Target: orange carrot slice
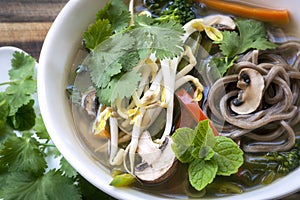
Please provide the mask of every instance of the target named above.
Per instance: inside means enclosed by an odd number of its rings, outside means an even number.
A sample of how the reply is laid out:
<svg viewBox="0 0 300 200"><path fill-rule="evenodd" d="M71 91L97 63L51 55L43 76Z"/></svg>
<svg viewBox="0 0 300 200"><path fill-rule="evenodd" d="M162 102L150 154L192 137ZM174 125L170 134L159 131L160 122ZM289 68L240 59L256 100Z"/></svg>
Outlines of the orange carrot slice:
<svg viewBox="0 0 300 200"><path fill-rule="evenodd" d="M190 94L183 89L180 89L175 92L175 93L177 97L181 103L190 114L191 112L191 115L196 122L198 123L198 122L203 120L208 119L204 112L202 110L197 102L193 100L193 99ZM210 121L210 126L215 136L219 135L218 131L216 129Z"/></svg>
<svg viewBox="0 0 300 200"><path fill-rule="evenodd" d="M263 8L253 7L246 5L239 4L235 3L227 2L219 0L195 0L198 2L203 3L208 7L212 9L220 11L226 13L231 14L242 17L255 19L258 20L280 24L288 24L290 20L288 10L278 10Z"/></svg>

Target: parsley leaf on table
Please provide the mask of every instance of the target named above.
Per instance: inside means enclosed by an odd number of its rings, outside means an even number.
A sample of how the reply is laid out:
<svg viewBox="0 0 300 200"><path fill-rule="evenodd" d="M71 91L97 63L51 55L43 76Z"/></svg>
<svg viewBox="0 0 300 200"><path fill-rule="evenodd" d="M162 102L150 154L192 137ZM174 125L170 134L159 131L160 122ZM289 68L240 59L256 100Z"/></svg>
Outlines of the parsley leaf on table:
<svg viewBox="0 0 300 200"><path fill-rule="evenodd" d="M28 104L21 106L14 115L9 117L9 119L11 123L13 128L20 131L27 130L31 129L35 124L35 116L36 118L35 112L33 107L34 103L34 100L30 100Z"/></svg>
<svg viewBox="0 0 300 200"><path fill-rule="evenodd" d="M42 176L33 176L32 174L24 172L15 172L11 173L8 177L5 185L2 190L2 195L5 200L30 200L34 199L45 200L62 200L60 199L69 200L76 200L82 199L78 188L73 182L73 180L61 175L59 171L51 170Z"/></svg>
<svg viewBox="0 0 300 200"><path fill-rule="evenodd" d="M38 115L35 119L35 124L33 128L33 129L38 137L39 139L43 139L50 140L50 137L47 131L45 126L41 115Z"/></svg>
<svg viewBox="0 0 300 200"><path fill-rule="evenodd" d="M21 137L14 135L9 136L6 140L2 145L0 152L1 157L0 161L0 165L9 167L9 171L29 171L34 174L41 175L44 171L47 166L45 159L43 154L39 148L39 142L34 138L33 138L31 133L27 132Z"/></svg>
<svg viewBox="0 0 300 200"><path fill-rule="evenodd" d="M20 52L14 52L12 62L12 68L9 72L10 81L2 83L0 85L7 85L6 91L0 93L0 190L0 199L9 200L21 199L30 200L34 199L49 200L55 199L74 200L81 200L82 196L94 194L98 197L102 197L106 195L86 181L84 182L83 177L79 175L61 155L52 143L43 121L42 116L37 114L33 107L34 103L34 95L36 95L36 81L34 73L35 60L30 56ZM53 157L60 158L60 166L56 167L48 166L47 161L48 157ZM93 189L93 192L83 190L86 188ZM28 84L31 87L27 88Z"/></svg>
<svg viewBox="0 0 300 200"><path fill-rule="evenodd" d="M10 83L5 92L6 92L7 100L10 106L10 116L14 115L21 106L28 104L31 99L31 94L35 93L37 88L36 80L34 79L35 67L35 60L30 56L22 52L15 52L12 61L12 69L9 70Z"/></svg>
<svg viewBox="0 0 300 200"><path fill-rule="evenodd" d="M0 117L0 131L5 125L6 121L9 114L9 105L5 97L5 93L1 92L0 93L0 114L1 112Z"/></svg>

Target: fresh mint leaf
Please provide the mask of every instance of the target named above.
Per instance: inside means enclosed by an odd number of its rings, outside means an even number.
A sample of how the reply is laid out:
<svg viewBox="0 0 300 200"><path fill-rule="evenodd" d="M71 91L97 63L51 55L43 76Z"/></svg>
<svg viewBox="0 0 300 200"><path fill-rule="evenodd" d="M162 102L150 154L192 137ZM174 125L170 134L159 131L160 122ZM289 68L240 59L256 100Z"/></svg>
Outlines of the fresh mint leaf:
<svg viewBox="0 0 300 200"><path fill-rule="evenodd" d="M29 171L30 173L39 175L43 173L47 165L43 154L40 150L38 141L29 133L25 133L22 137L18 137L14 135L9 136L3 144L3 146L0 151L0 165L9 167L9 171Z"/></svg>
<svg viewBox="0 0 300 200"><path fill-rule="evenodd" d="M30 79L34 77L35 69L35 59L30 56L25 54L26 53L16 51L13 55L13 59L11 61L12 67L9 71L10 80L19 80Z"/></svg>
<svg viewBox="0 0 300 200"><path fill-rule="evenodd" d="M195 189L199 191L205 188L208 184L212 183L215 177L216 177L218 166L217 167L217 162L214 160L203 160L195 159L190 163L188 168L189 180L191 184Z"/></svg>
<svg viewBox="0 0 300 200"><path fill-rule="evenodd" d="M215 152L215 157L214 157L218 164L218 170L217 174L219 175L228 176L237 172L239 167L243 164L243 152L234 141L229 138L220 136L217 136L216 139L217 140L216 144L213 149Z"/></svg>
<svg viewBox="0 0 300 200"><path fill-rule="evenodd" d="M215 145L216 141L213 133L211 127L210 129L209 120L202 120L204 121L200 121L195 129L195 138L193 142L195 146L203 147L205 146L209 146L213 147Z"/></svg>
<svg viewBox="0 0 300 200"><path fill-rule="evenodd" d="M103 9L99 10L97 14L96 15L96 20L102 19L106 19L109 20L110 23L113 31L116 32L122 31L124 29L128 27L130 19L130 12L128 11L128 7L123 1L115 0L110 0L105 6Z"/></svg>
<svg viewBox="0 0 300 200"><path fill-rule="evenodd" d="M5 123L6 125L7 118L9 114L9 105L5 97L5 93L1 92L0 93L0 131L3 127L4 129Z"/></svg>
<svg viewBox="0 0 300 200"><path fill-rule="evenodd" d="M171 146L173 151L174 152L176 157L180 162L185 163L189 163L194 159L192 155L193 145L193 143L195 136L194 130L186 127L182 127L184 128L177 129L171 137L173 142Z"/></svg>
<svg viewBox="0 0 300 200"><path fill-rule="evenodd" d="M14 115L9 117L9 118L12 123L13 128L16 130L22 131L31 129L35 124L35 116L36 118L35 112L33 107L34 103L34 100L30 100L28 104L24 105L18 109L18 110Z"/></svg>
<svg viewBox="0 0 300 200"><path fill-rule="evenodd" d="M221 49L223 55L228 56L226 57L232 58L237 55L244 53L250 49L256 49L260 50L273 49L277 47L277 45L273 43L268 41L265 27L263 22L256 21L254 20L249 19L245 20L237 20L236 22L238 29L238 33L234 31L223 31L223 41L221 41L220 49Z"/></svg>
<svg viewBox="0 0 300 200"><path fill-rule="evenodd" d="M195 130L188 128L178 128L172 136L172 149L177 159L182 162L189 164L188 171L190 184L197 190L201 190L213 181L216 175L225 175L227 176L237 172L237 169L243 164L243 152L233 140L224 136L214 136L208 120L201 120L198 124Z"/></svg>
<svg viewBox="0 0 300 200"><path fill-rule="evenodd" d="M52 170L47 173L41 176L32 176L32 174L25 172L14 172L9 175L6 179L5 185L2 189L2 197L6 200L30 200L34 199L45 200L62 200L60 199L69 200L81 200L81 195L79 190L73 182L73 180L61 175L58 171L54 171Z"/></svg>
<svg viewBox="0 0 300 200"><path fill-rule="evenodd" d="M199 151L197 157L201 159L208 160L210 160L215 154L214 149L213 151L212 147L208 146L203 146Z"/></svg>
<svg viewBox="0 0 300 200"><path fill-rule="evenodd" d="M97 45L98 45L112 35L112 31L110 22L106 19L100 20L102 19L100 19L95 22L96 23L91 24L87 30L85 31L83 35L85 47L91 50L95 49Z"/></svg>

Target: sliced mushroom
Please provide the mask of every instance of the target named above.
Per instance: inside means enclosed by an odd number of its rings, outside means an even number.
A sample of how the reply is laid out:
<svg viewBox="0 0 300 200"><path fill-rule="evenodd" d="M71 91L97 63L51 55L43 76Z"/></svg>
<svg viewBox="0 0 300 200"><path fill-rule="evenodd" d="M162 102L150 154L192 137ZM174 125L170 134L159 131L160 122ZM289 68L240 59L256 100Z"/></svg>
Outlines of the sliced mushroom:
<svg viewBox="0 0 300 200"><path fill-rule="evenodd" d="M265 85L263 76L257 71L253 69L249 68L244 68L239 72L237 86L240 90L239 90L237 98L233 99L230 104L231 109L236 113L239 114L247 114L251 113L257 109L260 106L263 94L263 92Z"/></svg>
<svg viewBox="0 0 300 200"><path fill-rule="evenodd" d="M138 154L142 157L142 162L135 167L134 173L138 179L144 182L149 183L159 183L164 181L168 179L175 172L177 163L174 152L172 151L171 146L172 142L170 138L166 137L165 141L160 145L153 142L149 132L145 131L141 136L138 148Z"/></svg>
<svg viewBox="0 0 300 200"><path fill-rule="evenodd" d="M83 107L90 116L96 117L98 106L99 106L98 103L96 95L96 89L94 88L90 88L90 89L82 94L81 106Z"/></svg>

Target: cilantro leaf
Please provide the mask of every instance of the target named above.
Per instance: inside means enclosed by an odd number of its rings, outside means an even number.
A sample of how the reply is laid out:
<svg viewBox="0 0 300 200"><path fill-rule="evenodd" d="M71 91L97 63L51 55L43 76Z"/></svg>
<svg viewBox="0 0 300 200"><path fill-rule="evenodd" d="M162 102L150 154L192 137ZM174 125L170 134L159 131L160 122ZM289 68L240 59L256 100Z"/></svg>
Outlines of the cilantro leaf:
<svg viewBox="0 0 300 200"><path fill-rule="evenodd" d="M97 94L100 100L104 103L108 105L109 103L113 103L117 98L124 98L128 97L129 98L137 88L138 86L139 81L141 80L141 76L140 75L136 70L132 70L132 71L127 72L114 77L108 85L107 87L102 90L98 91Z"/></svg>
<svg viewBox="0 0 300 200"><path fill-rule="evenodd" d="M38 115L35 119L35 124L33 128L33 129L38 137L41 139L51 140L50 139L50 137L47 130L45 126L41 115Z"/></svg>
<svg viewBox="0 0 300 200"><path fill-rule="evenodd" d="M158 59L171 58L178 56L182 51L183 42L180 38L184 32L181 25L176 22L172 20L158 23L150 17L144 16L143 15L135 17L135 26L132 31L132 35L136 40L138 49L142 51L150 49L155 54Z"/></svg>
<svg viewBox="0 0 300 200"><path fill-rule="evenodd" d="M32 78L34 77L35 69L34 70L35 64L35 59L30 56L25 54L26 53L16 51L13 55L13 59L11 61L12 67L9 71L10 80L20 80Z"/></svg>
<svg viewBox="0 0 300 200"><path fill-rule="evenodd" d="M31 138L32 134L26 133L22 137L18 137L14 135L9 136L3 144L3 146L0 152L0 166L8 166L10 171L28 171L34 174L39 175L43 173L47 165L42 153L39 148L39 144L37 140L32 137Z"/></svg>
<svg viewBox="0 0 300 200"><path fill-rule="evenodd" d="M137 84L141 77L135 75L130 71L138 64L140 60L145 59L151 52L155 54L158 59L168 58L172 58L180 54L182 50L181 46L183 45L180 38L183 33L182 27L174 22L157 23L152 19L148 17L136 17L137 21L135 27L132 29L119 33L113 35L99 44L92 52L88 59L88 66L90 70L91 79L97 90L97 95L100 99L102 103L106 104L113 103L116 98L120 98L129 97L137 87Z"/></svg>
<svg viewBox="0 0 300 200"><path fill-rule="evenodd" d="M202 160L194 159L190 164L188 168L189 180L192 186L199 191L205 188L208 184L212 183L212 182L216 176L217 171L218 167L217 166L217 162L213 160Z"/></svg>
<svg viewBox="0 0 300 200"><path fill-rule="evenodd" d="M35 60L31 56L24 54L26 53L15 51L13 57L11 61L12 67L9 71L10 82L8 82L9 86L5 89L6 99L10 106L10 110L9 117L15 114L21 106L28 104L31 98L31 95L35 93L37 88L36 81L34 76L35 70Z"/></svg>
<svg viewBox="0 0 300 200"><path fill-rule="evenodd" d="M245 20L237 20L236 23L238 28L239 34L237 32L233 31L224 31L223 34L223 41L221 41L220 49L221 49L223 55L224 55L230 58L234 57L236 55L241 54L252 48L255 49L261 50L272 49L276 47L277 45L267 40L267 36L264 24L261 22L249 19Z"/></svg>
<svg viewBox="0 0 300 200"><path fill-rule="evenodd" d="M91 71L91 76L92 80L96 87L103 88L107 86L111 79L111 77L120 73L121 73L122 66L118 61L125 55L127 55L129 50L133 47L134 43L134 39L128 34L116 34L103 42L99 45L97 47L93 52L89 60L89 68Z"/></svg>
<svg viewBox="0 0 300 200"><path fill-rule="evenodd" d="M236 143L232 142L232 140L226 137L217 136L216 139L217 140L216 144L213 149L215 152L215 157L214 157L218 164L218 170L217 175L229 176L229 175L237 172L239 167L243 164L243 152L238 146Z"/></svg>
<svg viewBox="0 0 300 200"><path fill-rule="evenodd" d="M108 20L104 19L105 20L98 20L94 23L90 25L88 29L85 31L83 35L85 47L91 50L95 49L98 44L99 44L105 40L112 35L112 31L110 23Z"/></svg>
<svg viewBox="0 0 300 200"><path fill-rule="evenodd" d="M118 32L124 29L129 26L128 25L130 20L130 13L127 6L123 1L115 0L110 0L110 2L106 4L104 8L98 11L98 12L96 15L96 20L103 19L108 19L114 32Z"/></svg>
<svg viewBox="0 0 300 200"><path fill-rule="evenodd" d="M213 56L210 61L209 64L209 65L214 68L212 69L216 68L223 77L225 73L226 73L229 68L233 66L234 62L238 57L236 56L233 58L232 59L227 57L217 57Z"/></svg>
<svg viewBox="0 0 300 200"><path fill-rule="evenodd" d="M64 175L71 178L75 178L78 174L76 170L70 165L64 157L63 156L60 160L60 171L64 172L63 173L63 175Z"/></svg>
<svg viewBox="0 0 300 200"><path fill-rule="evenodd" d="M5 186L2 189L3 198L8 200L12 199L17 200L30 200L34 199L45 200L58 200L62 199L67 200L81 200L81 195L79 189L72 183L72 179L60 175L59 171L54 171L52 170L42 176L32 176L32 174L25 172L13 172L7 177Z"/></svg>
<svg viewBox="0 0 300 200"><path fill-rule="evenodd" d="M12 116L9 117L9 118L12 123L13 128L20 131L27 130L31 129L35 124L35 116L36 118L35 112L33 107L34 103L34 100L30 100L28 104L24 105L18 109L16 113Z"/></svg>
<svg viewBox="0 0 300 200"><path fill-rule="evenodd" d="M6 101L5 94L2 92L0 92L0 130L5 126L7 118L9 114L9 108L10 110L8 102Z"/></svg>
<svg viewBox="0 0 300 200"><path fill-rule="evenodd" d="M21 106L28 104L31 99L32 99L31 95L35 93L37 88L36 80L28 79L24 80L20 80L19 82L11 84L6 88L7 100L10 106L10 112L9 116L11 116L15 114Z"/></svg>

